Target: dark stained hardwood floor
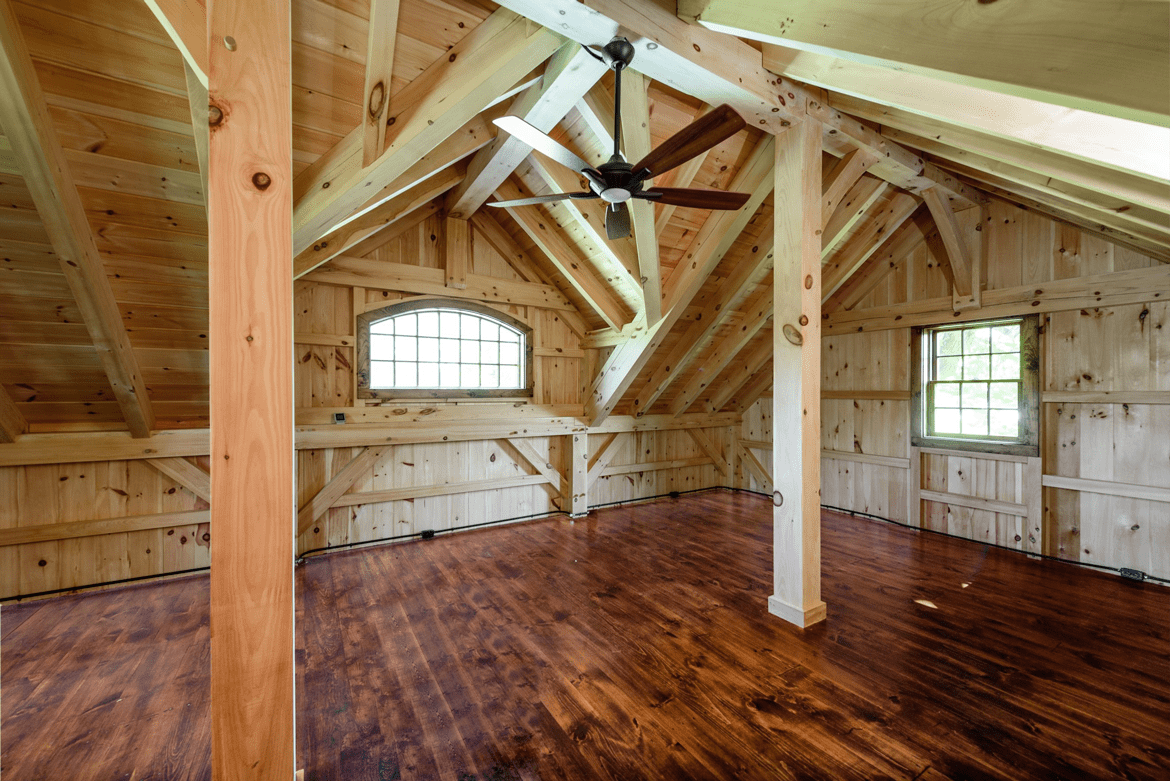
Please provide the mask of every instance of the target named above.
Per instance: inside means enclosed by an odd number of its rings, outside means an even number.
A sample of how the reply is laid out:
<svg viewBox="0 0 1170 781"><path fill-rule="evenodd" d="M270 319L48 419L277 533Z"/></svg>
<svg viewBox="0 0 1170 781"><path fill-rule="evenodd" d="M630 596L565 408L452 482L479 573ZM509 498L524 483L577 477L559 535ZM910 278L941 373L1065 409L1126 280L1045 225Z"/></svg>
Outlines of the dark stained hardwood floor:
<svg viewBox="0 0 1170 781"><path fill-rule="evenodd" d="M1170 589L873 522L825 513L823 569L828 621L803 632L769 616L771 503L758 497L717 492L598 512L583 521L556 519L320 557L298 568L298 764L316 781L568 779L1170 779ZM5 780L209 779L207 578L188 579L3 608L1 764Z"/></svg>

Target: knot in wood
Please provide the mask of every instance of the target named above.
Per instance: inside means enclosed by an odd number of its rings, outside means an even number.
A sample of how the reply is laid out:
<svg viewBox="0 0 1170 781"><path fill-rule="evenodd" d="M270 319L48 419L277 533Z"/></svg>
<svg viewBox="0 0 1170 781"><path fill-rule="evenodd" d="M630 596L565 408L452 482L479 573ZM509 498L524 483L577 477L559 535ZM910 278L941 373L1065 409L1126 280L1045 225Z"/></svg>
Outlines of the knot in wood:
<svg viewBox="0 0 1170 781"><path fill-rule="evenodd" d="M806 326L809 321L808 317L805 315L801 315L798 322L802 326Z"/></svg>
<svg viewBox="0 0 1170 781"><path fill-rule="evenodd" d="M381 114L385 103L385 88L383 82L379 81L371 90L368 106L369 115L371 119L377 120Z"/></svg>
<svg viewBox="0 0 1170 781"><path fill-rule="evenodd" d="M253 175L252 180L253 185L259 190L262 191L266 190L271 184L271 180L270 176L263 172L258 172Z"/></svg>
<svg viewBox="0 0 1170 781"><path fill-rule="evenodd" d="M209 127L217 127L222 123L224 116L222 109L218 106L214 104L209 104L208 109L208 121Z"/></svg>
<svg viewBox="0 0 1170 781"><path fill-rule="evenodd" d="M806 275L804 282L805 289L812 289L814 281L812 275Z"/></svg>
<svg viewBox="0 0 1170 781"><path fill-rule="evenodd" d="M800 331L793 325L789 323L785 323L782 329L783 334L790 343L796 346L802 346L803 342L803 337Z"/></svg>
<svg viewBox="0 0 1170 781"><path fill-rule="evenodd" d="M783 505L784 499L782 493L778 491L774 491L772 498L773 502L776 507L779 507Z"/></svg>

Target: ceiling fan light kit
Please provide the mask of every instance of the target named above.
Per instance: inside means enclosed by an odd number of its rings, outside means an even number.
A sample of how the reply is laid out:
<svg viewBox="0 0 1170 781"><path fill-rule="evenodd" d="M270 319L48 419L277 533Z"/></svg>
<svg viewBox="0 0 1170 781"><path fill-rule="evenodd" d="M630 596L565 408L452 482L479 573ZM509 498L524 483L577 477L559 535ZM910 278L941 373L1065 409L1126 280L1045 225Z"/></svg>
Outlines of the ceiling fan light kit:
<svg viewBox="0 0 1170 781"><path fill-rule="evenodd" d="M742 207L749 198L748 194L687 188L643 187L646 181L667 172L724 141L745 127L746 123L729 105L721 105L673 135L632 166L621 152L621 74L633 60L635 49L625 37L615 37L596 55L615 71L614 142L613 154L607 161L595 168L547 135L518 117L506 116L495 120L495 124L552 160L582 175L589 181L590 189L580 193L562 193L491 203L495 208L554 202L569 199L587 200L600 199L606 202L606 233L610 241L630 236L631 222L626 202L632 199L648 200L677 206L721 210L734 210Z"/></svg>

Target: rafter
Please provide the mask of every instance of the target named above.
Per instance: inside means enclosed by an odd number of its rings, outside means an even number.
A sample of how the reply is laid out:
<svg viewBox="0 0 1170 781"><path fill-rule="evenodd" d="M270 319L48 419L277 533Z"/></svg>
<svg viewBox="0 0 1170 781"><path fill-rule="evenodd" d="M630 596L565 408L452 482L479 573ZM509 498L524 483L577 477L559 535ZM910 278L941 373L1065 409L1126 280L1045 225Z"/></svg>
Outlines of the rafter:
<svg viewBox="0 0 1170 781"><path fill-rule="evenodd" d="M744 317L733 332L725 335L676 395L669 408L671 413L676 416L685 412L715 380L719 375L755 337L772 318L773 292L770 286L753 297L744 307Z"/></svg>
<svg viewBox="0 0 1170 781"><path fill-rule="evenodd" d="M543 132L549 132L606 71L606 66L576 43L569 42L563 45L551 58L540 81L517 97L509 109L509 115L519 117ZM452 217L466 219L480 208L503 181L509 176L532 150L523 142L505 133L500 133L493 142L479 152L470 164L468 178L450 195L449 212Z"/></svg>
<svg viewBox="0 0 1170 781"><path fill-rule="evenodd" d="M472 216L471 222L478 235L488 242L522 278L529 282L552 285L551 279L524 250L514 241L509 233L500 225L495 216L481 210ZM580 338L587 333L588 327L577 310L560 310L560 316L568 327Z"/></svg>
<svg viewBox="0 0 1170 781"><path fill-rule="evenodd" d="M937 229L925 206L920 206L911 217L896 231L887 237L880 247L826 300L822 308L823 315L827 315L839 309L850 309L870 292L920 244L938 238Z"/></svg>
<svg viewBox="0 0 1170 781"><path fill-rule="evenodd" d="M822 270L822 295L825 300L834 292L877 250L882 237L890 235L911 216L918 206L919 200L916 196L903 192L895 192L889 200L881 204L881 208L851 236L839 250L832 254Z"/></svg>
<svg viewBox="0 0 1170 781"><path fill-rule="evenodd" d="M840 203L832 212L822 233L822 261L827 260L829 256L849 232L865 215L872 206L886 193L890 186L888 182L871 176L862 176L845 195Z"/></svg>
<svg viewBox="0 0 1170 781"><path fill-rule="evenodd" d="M449 190L463 180L467 172L460 164L443 168L436 174L407 189L357 218L345 223L296 256L293 265L294 280L300 278L332 259L346 253L360 243L403 218Z"/></svg>
<svg viewBox="0 0 1170 781"><path fill-rule="evenodd" d="M208 53L206 0L143 0L180 52L186 64L205 91L208 85Z"/></svg>
<svg viewBox="0 0 1170 781"><path fill-rule="evenodd" d="M642 200L631 200L627 205L630 210L634 238L636 243L637 265L647 325L652 325L661 318L662 296L659 259L659 245L655 222L654 203ZM648 94L649 80L634 70L624 76L622 123L623 152L629 161L635 162L645 157L652 150ZM652 186L652 181L646 180L645 186Z"/></svg>
<svg viewBox="0 0 1170 781"><path fill-rule="evenodd" d="M763 370L748 381L739 392L736 409L742 414L752 407L760 398L772 390L774 383L772 362L768 361Z"/></svg>
<svg viewBox="0 0 1170 781"><path fill-rule="evenodd" d="M365 101L362 121L363 167L372 164L383 152L390 99L390 88L392 75L399 14L399 0L371 0L369 7L369 17L364 88Z"/></svg>
<svg viewBox="0 0 1170 781"><path fill-rule="evenodd" d="M768 273L774 262L772 225L768 225L752 249L749 259L736 265L731 275L723 282L672 349L655 367L633 402L634 415L644 416L667 388L674 382L715 336L717 329L730 315L734 308Z"/></svg>
<svg viewBox="0 0 1170 781"><path fill-rule="evenodd" d="M595 247L605 265L600 270L619 287L627 289L631 296L641 299L641 286L636 283L638 260L637 248L632 239L609 240L605 233L605 202L566 200L550 206L550 212L559 209L579 228L587 241ZM583 180L558 164L549 162L534 153L527 161L533 173L554 192L566 192L581 191L588 187ZM535 183L532 178L521 176L531 190Z"/></svg>
<svg viewBox="0 0 1170 781"><path fill-rule="evenodd" d="M961 147L977 149L986 141L1001 138L1027 154L1042 150L1074 159L1092 161L1107 168L1136 173L1154 179L1170 179L1170 161L1164 151L1170 146L1170 129L1018 97L1009 96L976 87L954 83L927 75L863 64L823 54L765 45L762 58L766 67L804 83L830 90L833 107L886 127L890 126L946 142L962 136Z"/></svg>
<svg viewBox="0 0 1170 781"><path fill-rule="evenodd" d="M9 0L0 0L0 121L64 275L83 318L130 432L136 437L148 437L155 419L138 363L113 294L82 203L69 173L70 169L56 135L19 23Z"/></svg>
<svg viewBox="0 0 1170 781"><path fill-rule="evenodd" d="M205 207L208 194L208 156L209 134L208 116L209 106L207 87L198 80L198 73L185 61L184 66L187 88L189 107L192 120L192 127Z"/></svg>
<svg viewBox="0 0 1170 781"><path fill-rule="evenodd" d="M371 234L349 248L345 254L355 257L368 257L371 253L417 228L429 218L442 213L441 197L422 205L410 212L405 214Z"/></svg>
<svg viewBox="0 0 1170 781"><path fill-rule="evenodd" d="M350 216L373 193L395 180L436 146L480 112L559 47L563 40L546 28L535 28L526 20L503 8L490 16L404 88L394 99L393 133L381 157L369 166L362 167L363 144L360 132L352 133L325 156L324 164L307 169L297 180L298 197L294 209L294 251L298 253Z"/></svg>
<svg viewBox="0 0 1170 781"><path fill-rule="evenodd" d="M600 371L586 404L586 416L593 426L605 420L679 319L704 282L727 252L774 186L771 174L774 163L775 140L766 135L757 145L731 183L730 190L751 193L747 204L738 211L712 213L702 227L667 281L663 318L615 348Z"/></svg>
<svg viewBox="0 0 1170 781"><path fill-rule="evenodd" d="M965 180L973 181L990 195L1078 228L1113 243L1128 247L1142 254L1149 255L1163 262L1170 262L1170 236L1162 232L1138 228L1132 223L1118 217L1086 208L1028 186L1006 182L995 176L971 169L963 165L946 161L939 163Z"/></svg>
<svg viewBox="0 0 1170 781"><path fill-rule="evenodd" d="M856 149L843 156L825 179L822 186L821 228L823 232L828 226L833 214L845 199L847 194L876 160L867 150Z"/></svg>
<svg viewBox="0 0 1170 781"><path fill-rule="evenodd" d="M557 230L555 222L542 215L535 206L508 207L508 212L534 243L588 304L609 326L618 330L633 320L633 314L614 297L610 289L594 275L588 265L579 259L576 252L568 246ZM523 197L523 193L511 182L505 181L496 192L505 200Z"/></svg>
<svg viewBox="0 0 1170 781"><path fill-rule="evenodd" d="M470 220L474 228L509 264L517 272L527 281L532 282L549 283L548 277L541 272L532 259L512 238L495 217L485 211L476 212Z"/></svg>
<svg viewBox="0 0 1170 781"><path fill-rule="evenodd" d="M661 4L646 0L503 0L502 5L583 44L595 44L621 33L630 37L637 51L632 68L650 78L711 105L730 104L751 126L780 134L793 123L809 115L822 124L824 147L840 156L861 146L879 159L870 171L899 187L916 190L933 183L929 176L924 176L924 162L919 156L884 138L877 131L840 113L809 89L765 69L760 52L736 38L688 24L674 15L674 4ZM954 192L955 197L964 199L962 192Z"/></svg>
<svg viewBox="0 0 1170 781"><path fill-rule="evenodd" d="M1015 156L1000 152L1000 156L1012 159L1007 161L988 157L971 148L955 148L932 138L925 138L893 129L883 129L884 133L937 158L959 163L1016 185L1025 185L1047 195L1057 203L1063 201L1099 215L1103 220L1114 220L1135 230L1170 235L1170 183L1152 181L1135 176L1126 176L1111 172L1104 176L1092 176L1091 166L1073 160L1064 165L1064 159L1052 154L1047 160L1057 159L1055 165L1027 161L1033 154ZM1109 187L1111 182L1122 186Z"/></svg>
<svg viewBox="0 0 1170 781"><path fill-rule="evenodd" d="M708 407L709 411L718 411L740 396L742 389L769 366L772 359L773 347L770 333L765 333L764 340L748 351L742 358L735 370L726 375L719 390L711 395ZM771 382L770 371L767 382Z"/></svg>

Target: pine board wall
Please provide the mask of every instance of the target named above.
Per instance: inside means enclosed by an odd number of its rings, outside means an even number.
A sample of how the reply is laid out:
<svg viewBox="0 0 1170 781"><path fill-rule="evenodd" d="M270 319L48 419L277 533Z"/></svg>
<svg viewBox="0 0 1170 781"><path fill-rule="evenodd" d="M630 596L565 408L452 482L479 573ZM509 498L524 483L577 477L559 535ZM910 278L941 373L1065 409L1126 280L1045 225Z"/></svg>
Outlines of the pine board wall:
<svg viewBox="0 0 1170 781"><path fill-rule="evenodd" d="M154 465L157 460L144 459L0 467L0 599L207 567L214 530L209 527L208 501ZM370 450L351 486L317 517L301 523L297 543L300 552L569 510L571 435L525 436L526 455L508 437L462 441L455 434L443 441L393 445ZM445 439L445 426L514 419L518 431L529 418L580 420L589 379L600 356L584 349L557 309L503 305L499 308L534 329L534 395L531 399L469 400L416 399L366 403L355 398L355 315L420 295L376 287L318 281L310 275L294 284L297 428L329 429L324 434L342 436L382 426L389 432L396 420L435 421L436 439ZM725 463L717 467L688 430L649 430L649 423L636 430L589 433L586 451L589 455L589 506L727 484ZM442 269L443 218L436 212L365 254L368 258L430 269ZM366 446L297 447L297 505L303 507L365 450ZM523 278L473 229L471 273L510 283ZM716 450L730 452L733 427L725 424L701 431ZM177 465L198 483L209 468L206 456L195 456ZM567 477L561 486L542 479L540 469ZM348 424L331 426L333 412L346 412Z"/></svg>
<svg viewBox="0 0 1170 781"><path fill-rule="evenodd" d="M892 327L911 319L913 326L952 322L948 285L929 243L895 260L885 278L850 310L829 314L822 343L822 501L826 505L867 513L976 540L1087 563L1136 569L1163 578L1170 577L1170 278L1170 266L1077 229L995 200L980 227L976 211L966 215L967 240L975 252L986 239L982 295L987 317L1041 311L1041 458L926 452L910 446L910 327ZM771 441L770 399L764 397L744 414L742 440ZM1055 303L1046 294L1058 280L1075 280L1060 290L1068 301ZM771 448L754 450L765 466L771 468ZM1014 306L992 292L1006 291L1017 299ZM759 490L759 481L745 473L751 488Z"/></svg>

